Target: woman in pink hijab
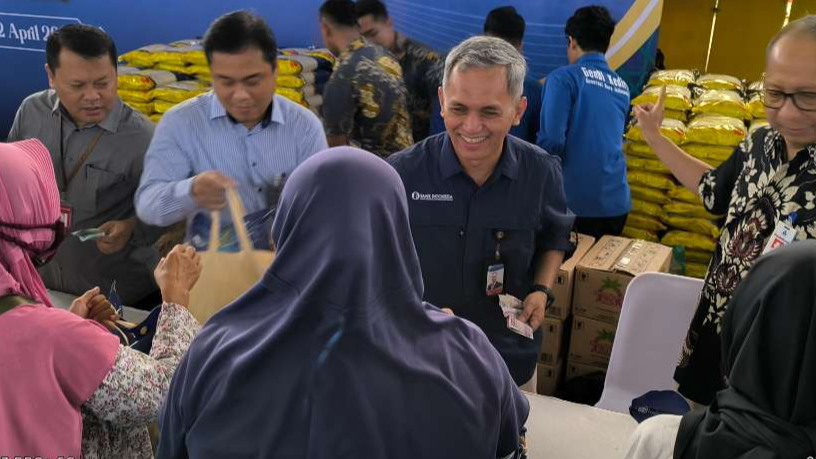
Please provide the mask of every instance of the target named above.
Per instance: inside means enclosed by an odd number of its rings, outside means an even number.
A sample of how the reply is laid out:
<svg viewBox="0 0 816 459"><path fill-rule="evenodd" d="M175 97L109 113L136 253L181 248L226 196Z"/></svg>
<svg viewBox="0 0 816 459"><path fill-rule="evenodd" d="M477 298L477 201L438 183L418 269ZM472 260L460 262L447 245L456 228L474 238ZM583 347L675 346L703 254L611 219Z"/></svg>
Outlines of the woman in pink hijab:
<svg viewBox="0 0 816 459"><path fill-rule="evenodd" d="M99 324L115 317L109 304L97 287L75 300L69 311L53 308L35 266L47 262L53 255L62 237L59 196L49 153L38 140L29 140L11 144L0 145L0 456L98 458L150 458L152 453L147 426L155 420L175 369L198 329L198 323L186 309L189 292L200 274L200 260L192 248L178 245L159 263L155 273L164 301L150 356L119 345L119 339Z"/></svg>

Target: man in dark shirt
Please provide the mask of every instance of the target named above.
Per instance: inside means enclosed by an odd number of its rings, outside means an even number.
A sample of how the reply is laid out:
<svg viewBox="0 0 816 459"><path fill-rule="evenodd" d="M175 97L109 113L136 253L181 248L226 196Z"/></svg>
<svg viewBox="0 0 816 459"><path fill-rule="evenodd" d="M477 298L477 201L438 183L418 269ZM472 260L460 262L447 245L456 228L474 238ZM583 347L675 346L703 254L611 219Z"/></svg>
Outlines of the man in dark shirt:
<svg viewBox="0 0 816 459"><path fill-rule="evenodd" d="M380 46L369 43L360 35L354 1L348 0L328 0L320 7L320 21L324 44L339 58L334 71L324 90L322 112L325 130L329 146L354 145L383 157L413 145L410 120L407 107L407 92L399 63L389 52Z"/></svg>
<svg viewBox="0 0 816 459"><path fill-rule="evenodd" d="M441 84L444 60L436 51L396 30L385 6L381 0L357 0L356 8L360 30L367 39L387 49L399 59L408 93L408 107L411 118L414 142L418 142L425 139L429 134L430 122L437 97L438 88Z"/></svg>
<svg viewBox="0 0 816 459"><path fill-rule="evenodd" d="M407 194L412 231L422 270L425 300L471 321L480 327L503 357L516 383L525 384L533 375L540 350L542 334L540 328L547 304L554 300L550 288L566 252L572 249L570 238L573 216L566 205L559 160L532 144L507 134L523 115L526 104L522 91L526 65L520 53L506 41L490 37L472 37L453 49L446 60L443 82L439 95L447 132L431 137L387 159L402 177ZM511 295L522 301L523 311L514 318L529 326L529 337L515 331L517 327L499 305L498 294Z"/></svg>
<svg viewBox="0 0 816 459"><path fill-rule="evenodd" d="M511 6L503 6L491 10L486 18L484 25L484 31L485 35L501 38L507 41L521 52L523 48L523 40L526 24L524 18ZM542 84L531 75L525 75L523 93L527 100L527 108L524 115L519 123L511 128L510 133L531 143L536 143L540 122L540 117L542 98Z"/></svg>

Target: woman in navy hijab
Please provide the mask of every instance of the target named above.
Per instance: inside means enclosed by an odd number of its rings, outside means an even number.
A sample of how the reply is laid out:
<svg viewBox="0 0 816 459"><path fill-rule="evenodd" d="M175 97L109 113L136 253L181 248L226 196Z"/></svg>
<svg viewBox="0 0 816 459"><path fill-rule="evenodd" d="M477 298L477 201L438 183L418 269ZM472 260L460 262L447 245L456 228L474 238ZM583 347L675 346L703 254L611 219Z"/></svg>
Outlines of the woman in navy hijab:
<svg viewBox="0 0 816 459"><path fill-rule="evenodd" d="M496 458L514 454L519 447L519 434L528 416L529 404L515 385L498 353L476 326L422 302L423 284L410 229L405 191L398 175L386 162L355 148L334 148L311 157L293 173L284 189L272 231L277 257L262 280L238 300L210 319L196 338L175 374L162 415L158 458L407 458Z"/></svg>

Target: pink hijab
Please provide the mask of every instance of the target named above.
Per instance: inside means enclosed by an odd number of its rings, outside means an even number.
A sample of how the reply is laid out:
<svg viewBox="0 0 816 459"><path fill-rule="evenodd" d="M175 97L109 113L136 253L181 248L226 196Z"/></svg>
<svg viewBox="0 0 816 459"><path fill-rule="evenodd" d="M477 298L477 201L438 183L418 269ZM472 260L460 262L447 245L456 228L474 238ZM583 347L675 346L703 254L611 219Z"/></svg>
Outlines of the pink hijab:
<svg viewBox="0 0 816 459"><path fill-rule="evenodd" d="M119 347L118 339L97 323L83 319L67 311L49 307L48 295L28 255L13 243L0 239L0 296L11 294L23 295L45 304L22 305L0 315L0 456L80 457L82 433L81 407L97 389L112 367ZM59 217L59 199L49 154L39 141L32 140L13 144L0 144L0 221L20 225L49 225ZM49 248L53 241L53 230L10 230L0 227L0 231L39 249Z"/></svg>
<svg viewBox="0 0 816 459"><path fill-rule="evenodd" d="M1 223L26 226L39 225L45 226L54 224L60 218L60 200L49 152L37 139L8 144L0 143L0 232L40 250L47 250L54 242L54 229L17 230L4 227ZM31 254L19 246L0 237L0 297L7 295L18 295L30 298L51 307L50 298L31 260Z"/></svg>

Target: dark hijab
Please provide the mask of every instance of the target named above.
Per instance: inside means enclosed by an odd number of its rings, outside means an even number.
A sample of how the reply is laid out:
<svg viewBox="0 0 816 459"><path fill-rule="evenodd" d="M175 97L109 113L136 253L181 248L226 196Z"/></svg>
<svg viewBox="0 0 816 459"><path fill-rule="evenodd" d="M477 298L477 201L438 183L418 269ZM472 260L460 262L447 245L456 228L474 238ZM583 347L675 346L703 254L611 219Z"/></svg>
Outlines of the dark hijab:
<svg viewBox="0 0 816 459"><path fill-rule="evenodd" d="M692 412L684 416L678 434L674 457L680 459L805 459L816 454L816 312L816 241L802 241L776 250L760 259L739 286L732 299L723 321L722 346L729 386L717 393L715 401L708 409Z"/></svg>
<svg viewBox="0 0 816 459"><path fill-rule="evenodd" d="M387 163L369 153L351 148L335 148L315 155L296 169L285 186L272 231L278 255L262 281L208 322L193 343L175 375L161 419L162 432L158 458L193 457L289 457L321 459L349 457L397 458L442 457L492 458L512 452L518 446L518 435L528 415L528 403L512 381L505 364L481 331L467 321L448 316L422 301L423 288L418 260L411 237L405 193L399 176Z"/></svg>

